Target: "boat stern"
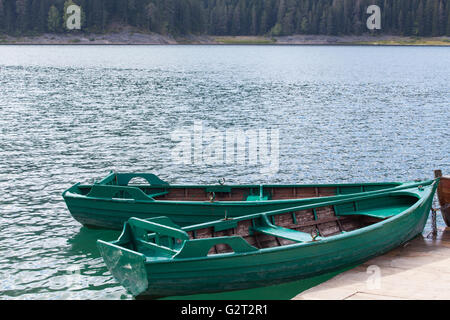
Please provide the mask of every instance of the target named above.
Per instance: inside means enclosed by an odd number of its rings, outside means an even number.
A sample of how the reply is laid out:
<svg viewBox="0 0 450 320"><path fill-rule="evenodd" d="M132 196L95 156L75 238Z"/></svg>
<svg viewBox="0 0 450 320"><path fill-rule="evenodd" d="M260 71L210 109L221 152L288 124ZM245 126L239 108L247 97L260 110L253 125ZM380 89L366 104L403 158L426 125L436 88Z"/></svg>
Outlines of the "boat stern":
<svg viewBox="0 0 450 320"><path fill-rule="evenodd" d="M147 273L145 267L145 256L142 254L128 249L122 246L100 240L97 240L97 246L102 257L108 269L117 281L130 293L134 296L137 296L146 291L148 287Z"/></svg>

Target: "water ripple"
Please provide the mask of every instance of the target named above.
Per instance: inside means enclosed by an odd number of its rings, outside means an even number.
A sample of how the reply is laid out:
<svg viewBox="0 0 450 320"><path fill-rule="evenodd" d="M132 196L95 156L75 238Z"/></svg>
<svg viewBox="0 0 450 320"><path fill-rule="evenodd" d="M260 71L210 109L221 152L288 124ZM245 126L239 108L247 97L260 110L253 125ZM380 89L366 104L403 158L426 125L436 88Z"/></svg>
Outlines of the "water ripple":
<svg viewBox="0 0 450 320"><path fill-rule="evenodd" d="M122 287L116 283L104 265L95 246L96 239L112 240L118 236L117 232L85 229L71 218L61 198L61 192L73 183L102 177L110 170L155 172L170 183L212 183L224 175L229 183L294 183L402 180L431 177L433 168L450 172L448 127L450 123L450 62L447 48L285 47L234 46L230 47L188 46L166 47L27 47L1 46L0 51L0 189L2 193L0 206L0 299L131 299ZM175 145L170 136L174 130L192 127L194 121L201 121L205 127L223 132L228 129L280 129L280 168L276 175L269 177L261 175L259 165L202 164L182 165L171 162L171 151Z"/></svg>

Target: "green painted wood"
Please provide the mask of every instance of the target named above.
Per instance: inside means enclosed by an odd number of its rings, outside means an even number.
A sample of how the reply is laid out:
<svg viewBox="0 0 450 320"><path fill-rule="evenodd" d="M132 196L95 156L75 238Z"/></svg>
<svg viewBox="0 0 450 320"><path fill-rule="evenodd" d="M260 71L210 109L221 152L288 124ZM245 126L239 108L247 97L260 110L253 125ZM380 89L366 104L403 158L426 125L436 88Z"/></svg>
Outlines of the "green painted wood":
<svg viewBox="0 0 450 320"><path fill-rule="evenodd" d="M261 233L273 236L290 240L298 242L307 242L312 240L312 238L310 234L281 227L271 226L258 226L260 227L256 227L252 228L252 231Z"/></svg>
<svg viewBox="0 0 450 320"><path fill-rule="evenodd" d="M169 218L165 216L159 216L161 217L148 218L144 220L147 221L163 225L171 227L176 229L180 229L180 226L176 224Z"/></svg>
<svg viewBox="0 0 450 320"><path fill-rule="evenodd" d="M115 175L116 177L117 184L123 186L127 186L130 181L134 178L142 178L146 180L150 185L163 186L169 185L168 183L160 179L160 178L153 174L149 173L119 173Z"/></svg>
<svg viewBox="0 0 450 320"><path fill-rule="evenodd" d="M176 223L183 226L225 218L225 211L228 218L315 203L319 201L323 202L339 198L351 197L355 191L367 190L363 193L371 194L388 190L398 190L413 185L412 183L387 182L383 183L346 184L296 185L209 185L170 185L150 173L117 173L113 172L99 182L92 185L82 185L78 183L63 192L63 197L72 216L83 225L90 227L116 229L120 230L125 222L132 217L144 219L161 216L168 216ZM159 200L154 198L171 190L190 187L217 192L231 192L235 189L248 188L248 195L243 197L242 201L181 201ZM300 199L271 200L270 191L271 187L306 188L315 188L324 187L339 188L341 195ZM128 182L135 177L145 178L150 185L142 186L127 186Z"/></svg>
<svg viewBox="0 0 450 320"><path fill-rule="evenodd" d="M268 196L254 195L249 195L246 199L246 201L259 201L268 200Z"/></svg>
<svg viewBox="0 0 450 320"><path fill-rule="evenodd" d="M160 256L167 255L172 256L178 252L179 251L177 251L165 246L151 242L146 241L141 239L136 239L138 249L143 247L141 246L145 247L150 250L158 256Z"/></svg>
<svg viewBox="0 0 450 320"><path fill-rule="evenodd" d="M363 215L382 219L391 217L409 208L407 207L409 206L402 205L398 205L400 206L393 206L382 208L376 208L364 210L359 210L347 212L343 212L338 214L340 216L359 215Z"/></svg>
<svg viewBox="0 0 450 320"><path fill-rule="evenodd" d="M147 197L154 199L152 198L156 197L168 194L170 192L166 191L163 191L165 192L154 193L146 195L149 196Z"/></svg>
<svg viewBox="0 0 450 320"><path fill-rule="evenodd" d="M185 231L169 226L162 224L136 218L133 217L128 220L129 225L134 228L138 228L147 231L152 232L182 240L187 240L190 238Z"/></svg>
<svg viewBox="0 0 450 320"><path fill-rule="evenodd" d="M275 236L273 237L281 238L298 242L307 242L313 240L311 235L307 233L286 228L274 225L275 221L275 215L269 215L265 214L261 216L260 222L261 224L257 226L253 226L251 229L252 232L262 233L268 235Z"/></svg>
<svg viewBox="0 0 450 320"><path fill-rule="evenodd" d="M221 231L230 229L238 227L237 226L237 221L231 219L229 220L225 220L221 221L214 225L214 232L219 232Z"/></svg>
<svg viewBox="0 0 450 320"><path fill-rule="evenodd" d="M231 192L232 189L231 186L219 185L217 186L206 186L205 188L206 192L223 192L227 193Z"/></svg>
<svg viewBox="0 0 450 320"><path fill-rule="evenodd" d="M110 271L119 282L126 287L129 292L134 295L138 295L148 288L148 276L145 264L146 259L144 255L142 254L114 244L98 240L97 245L98 249Z"/></svg>
<svg viewBox="0 0 450 320"><path fill-rule="evenodd" d="M96 198L100 198L111 199L116 198L116 200L122 200L121 197L123 197L123 200L134 200L155 201L148 196L138 188L134 187L116 186L108 186L104 185L94 184L91 189L87 197Z"/></svg>

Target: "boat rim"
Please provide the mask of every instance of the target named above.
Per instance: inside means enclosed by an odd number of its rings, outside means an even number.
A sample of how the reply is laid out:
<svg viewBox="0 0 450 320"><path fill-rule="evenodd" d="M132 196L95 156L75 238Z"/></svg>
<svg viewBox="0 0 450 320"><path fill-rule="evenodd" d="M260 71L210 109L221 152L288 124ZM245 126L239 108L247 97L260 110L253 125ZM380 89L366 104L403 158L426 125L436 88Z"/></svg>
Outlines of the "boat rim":
<svg viewBox="0 0 450 320"><path fill-rule="evenodd" d="M352 198L348 198L340 201L350 201L353 199L364 199L378 196L389 195L406 195L414 197L418 199L415 203L403 211L395 215L368 226L357 229L347 232L327 237L321 239L316 241L295 243L281 246L266 248L261 248L256 251L240 253L230 252L232 253L222 253L198 257L194 257L174 259L171 258L166 260L151 261L146 258L144 262L147 264L159 264L198 261L208 259L224 259L233 256L243 256L263 254L285 250L291 250L304 247L324 245L332 242L339 241L358 236L363 233L371 232L381 228L386 224L402 218L406 215L410 214L428 200L439 179L429 180L425 186L430 187L419 191L424 191L424 195L420 195L416 192L406 190L392 191L381 194L366 196L360 196ZM189 226L180 229L184 231L204 226L214 225L217 221L208 222ZM268 214L275 211L269 211L269 212L253 214L242 216L236 219L245 220L257 217L263 214ZM119 238L121 238L125 231L125 226ZM133 252L141 254L145 257L141 252L132 250ZM309 206L316 207L319 205L315 204ZM320 206L327 205L324 203L320 203ZM293 208L288 208L280 210L287 210ZM120 248L124 248L117 244Z"/></svg>
<svg viewBox="0 0 450 320"><path fill-rule="evenodd" d="M245 204L248 206L252 205L255 206L263 205L267 203L273 204L282 203L297 202L306 199L334 198L334 197L338 198L343 196L350 197L363 192L358 192L345 194L341 194L319 197L298 198L286 199L265 200L249 201L244 200L234 201L213 201L213 202L205 200L201 201L195 200L160 200L149 197L149 200L141 200L129 198L122 199L118 198L108 198L94 197L72 192L69 190L77 186L83 186L88 187L93 185L81 185L80 183L76 183L62 193L63 198L79 198L99 201L125 203L145 203L152 204L156 203L163 204L171 204L175 203L185 205L206 205L204 204L219 206L223 205L226 206L240 205ZM415 182L411 181L407 182L396 182L374 183L370 185L374 185L392 184L395 186L384 189L369 191L365 191L364 194L371 195L384 192L392 191L396 191L396 188L405 189L412 188L421 184L426 184L434 180L424 180L426 181ZM368 185L368 184L361 183L361 184L321 185L322 187L333 186L353 186ZM313 187L319 185L277 185L287 187L292 186ZM277 186L275 185L263 185L266 187ZM127 186L133 188L137 188L140 186ZM238 186L242 188L247 186ZM228 185L226 185L232 187L234 186ZM253 187L258 187L257 185Z"/></svg>

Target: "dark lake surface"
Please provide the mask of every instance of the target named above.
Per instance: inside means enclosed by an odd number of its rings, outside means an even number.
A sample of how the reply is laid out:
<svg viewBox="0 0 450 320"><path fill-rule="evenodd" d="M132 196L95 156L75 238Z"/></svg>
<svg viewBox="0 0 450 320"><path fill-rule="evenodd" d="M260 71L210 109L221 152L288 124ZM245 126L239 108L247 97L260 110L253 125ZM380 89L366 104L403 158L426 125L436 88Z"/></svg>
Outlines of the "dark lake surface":
<svg viewBox="0 0 450 320"><path fill-rule="evenodd" d="M402 181L432 178L434 168L450 174L449 152L450 148L450 49L443 47L285 46L0 46L0 213L0 299L132 299L110 275L96 249L95 239L113 240L120 232L86 229L73 220L65 206L60 193L76 182L88 182L106 175L111 170L152 172L171 183L215 183L224 176L228 183L301 183ZM261 162L238 163L197 161L177 162L172 153L179 143L172 138L180 130L190 133L195 124L201 124L206 136L215 133L222 134L230 130L266 130L279 133L276 170L269 174L261 172ZM209 298L289 299L327 276L268 288L215 296Z"/></svg>

